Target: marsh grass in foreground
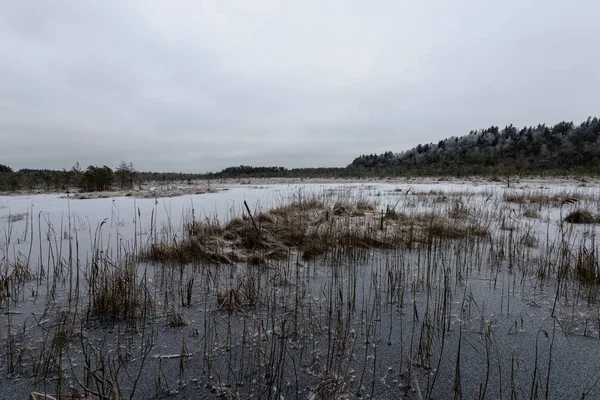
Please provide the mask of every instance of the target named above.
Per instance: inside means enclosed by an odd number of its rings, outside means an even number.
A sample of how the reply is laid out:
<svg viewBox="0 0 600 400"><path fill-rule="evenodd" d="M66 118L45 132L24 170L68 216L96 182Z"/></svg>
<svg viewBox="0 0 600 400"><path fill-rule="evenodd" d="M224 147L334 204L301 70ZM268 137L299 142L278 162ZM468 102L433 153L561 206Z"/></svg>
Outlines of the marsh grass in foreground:
<svg viewBox="0 0 600 400"><path fill-rule="evenodd" d="M561 202L507 202L503 192L431 191L408 190L380 196L295 196L289 201L222 222L195 218L194 211L183 214L179 228L167 224L159 234L155 218L149 230L138 221L131 245L124 237L121 252L113 252L101 239L108 224L101 223L92 237L87 263L76 239L57 228L40 229L39 242L47 247L31 272L27 264L0 260L0 310L7 323L0 326L1 395L31 378L30 390L60 398L264 398L330 399L341 398L516 398L566 398L598 395L594 338L600 337L600 271L594 225L569 223L564 217L578 210L593 210L598 198L586 195L575 201L575 192L560 193ZM574 375L559 374L557 366L575 361L586 366ZM41 310L25 314L31 305L40 305Z"/></svg>

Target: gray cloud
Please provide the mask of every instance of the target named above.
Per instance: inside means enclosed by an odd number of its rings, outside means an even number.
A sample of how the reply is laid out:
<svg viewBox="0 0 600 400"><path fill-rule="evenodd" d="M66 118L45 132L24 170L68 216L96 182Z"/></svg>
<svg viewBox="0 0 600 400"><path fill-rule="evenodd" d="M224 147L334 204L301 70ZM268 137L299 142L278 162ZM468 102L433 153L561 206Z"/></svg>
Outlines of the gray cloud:
<svg viewBox="0 0 600 400"><path fill-rule="evenodd" d="M25 0L0 4L0 132L0 162L16 168L69 168L73 163L117 165L120 160L130 160L141 170L207 171L240 164L298 166L343 166L362 153L397 151L491 125L553 123L566 119L578 122L600 110L600 55L600 28L596 20L600 7L593 1L555 1L547 0L490 2L472 1L317 1L287 2L271 0L238 1L62 1L44 2Z"/></svg>

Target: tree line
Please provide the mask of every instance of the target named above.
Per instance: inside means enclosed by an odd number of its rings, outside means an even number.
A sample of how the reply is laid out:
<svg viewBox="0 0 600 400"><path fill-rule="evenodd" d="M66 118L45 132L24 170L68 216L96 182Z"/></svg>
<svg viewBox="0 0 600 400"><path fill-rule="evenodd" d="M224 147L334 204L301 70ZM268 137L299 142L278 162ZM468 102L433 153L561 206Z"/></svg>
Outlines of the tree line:
<svg viewBox="0 0 600 400"><path fill-rule="evenodd" d="M389 151L381 154L360 155L347 168L387 171L389 174L446 175L488 175L508 172L539 175L550 174L554 175L567 174L600 174L600 119L591 117L578 125L565 121L552 126L542 124L518 129L511 124L501 129L496 126L471 132L467 135L458 137L452 136L435 143L421 144L409 150L397 153Z"/></svg>
<svg viewBox="0 0 600 400"><path fill-rule="evenodd" d="M59 191L67 191L74 188L84 191L99 191L110 190L115 188L126 189L132 188L138 180L138 175L132 163L127 163L123 161L114 170L107 166L89 166L84 171L78 162L70 170L26 169L21 169L15 172L8 166L0 164L0 191L32 190Z"/></svg>
<svg viewBox="0 0 600 400"><path fill-rule="evenodd" d="M136 185L149 182L166 183L190 183L196 180L267 178L374 178L420 176L466 176L479 175L494 176L510 174L547 175L600 175L600 119L590 117L579 125L564 121L552 126L543 124L518 129L511 124L501 129L496 126L474 131L464 136L452 136L433 143L420 144L412 149L397 153L390 151L379 154L362 155L356 158L346 167L299 168L238 166L229 167L217 172L204 173L142 172L136 170L132 163L121 162L114 170L107 166L88 166L84 171L77 162L70 170L24 169L15 172L10 166L0 164L0 191L34 190L65 191L74 188L85 191L120 189L130 189Z"/></svg>

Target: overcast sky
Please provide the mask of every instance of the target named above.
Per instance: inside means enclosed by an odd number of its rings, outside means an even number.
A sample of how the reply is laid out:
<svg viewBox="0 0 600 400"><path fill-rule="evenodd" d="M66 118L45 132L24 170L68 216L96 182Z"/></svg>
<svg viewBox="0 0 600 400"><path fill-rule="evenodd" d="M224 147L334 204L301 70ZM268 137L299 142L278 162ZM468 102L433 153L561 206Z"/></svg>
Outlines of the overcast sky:
<svg viewBox="0 0 600 400"><path fill-rule="evenodd" d="M206 172L234 165L327 166L346 166L359 154L401 150L493 125L532 125L570 120L577 123L600 113L600 4L597 0L409 1L298 0L294 1L256 0L223 1L91 0L0 0L0 163L16 168L69 169L74 163L115 166L122 160L131 161L138 170Z"/></svg>

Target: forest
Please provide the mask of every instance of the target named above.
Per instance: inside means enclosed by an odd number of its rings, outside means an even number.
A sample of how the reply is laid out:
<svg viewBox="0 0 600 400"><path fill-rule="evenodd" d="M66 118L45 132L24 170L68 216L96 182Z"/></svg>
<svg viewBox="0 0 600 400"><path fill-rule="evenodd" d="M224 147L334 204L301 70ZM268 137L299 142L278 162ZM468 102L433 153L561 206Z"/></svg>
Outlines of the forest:
<svg viewBox="0 0 600 400"><path fill-rule="evenodd" d="M600 171L600 119L591 117L579 125L564 121L552 126L540 125L518 129L511 124L500 130L497 126L471 132L467 135L458 137L454 136L441 140L437 143L421 144L407 151L396 153L389 151L382 154L360 155L347 167L351 168L387 171L391 174L442 175L489 175L509 173L533 175L597 175Z"/></svg>

